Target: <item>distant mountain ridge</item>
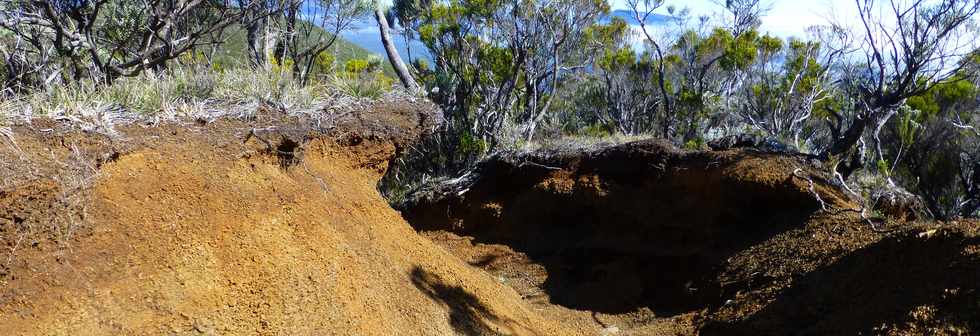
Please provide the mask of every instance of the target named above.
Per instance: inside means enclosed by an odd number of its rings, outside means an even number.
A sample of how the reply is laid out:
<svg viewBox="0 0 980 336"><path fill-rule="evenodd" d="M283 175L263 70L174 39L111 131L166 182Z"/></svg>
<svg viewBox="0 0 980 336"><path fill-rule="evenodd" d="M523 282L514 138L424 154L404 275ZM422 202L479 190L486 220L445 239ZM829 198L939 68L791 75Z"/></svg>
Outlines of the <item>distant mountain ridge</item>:
<svg viewBox="0 0 980 336"><path fill-rule="evenodd" d="M612 18L620 18L626 21L626 23L632 26L639 26L640 22L636 19L634 13L630 10L622 9L618 9L611 12L608 19L602 20L605 22L611 21ZM666 24L676 19L675 17L661 14L654 13L646 18L646 23L652 25L659 25Z"/></svg>

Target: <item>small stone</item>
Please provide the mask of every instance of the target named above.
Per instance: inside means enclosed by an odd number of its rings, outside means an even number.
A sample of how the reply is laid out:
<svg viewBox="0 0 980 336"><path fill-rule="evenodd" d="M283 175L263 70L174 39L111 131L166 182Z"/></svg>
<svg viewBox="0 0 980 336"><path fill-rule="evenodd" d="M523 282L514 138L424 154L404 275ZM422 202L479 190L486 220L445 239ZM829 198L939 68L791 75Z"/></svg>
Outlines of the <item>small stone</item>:
<svg viewBox="0 0 980 336"><path fill-rule="evenodd" d="M919 233L918 236L920 238L931 238L937 231L936 229L932 229Z"/></svg>
<svg viewBox="0 0 980 336"><path fill-rule="evenodd" d="M600 335L611 335L616 334L620 332L619 328L615 326L610 326L601 330Z"/></svg>

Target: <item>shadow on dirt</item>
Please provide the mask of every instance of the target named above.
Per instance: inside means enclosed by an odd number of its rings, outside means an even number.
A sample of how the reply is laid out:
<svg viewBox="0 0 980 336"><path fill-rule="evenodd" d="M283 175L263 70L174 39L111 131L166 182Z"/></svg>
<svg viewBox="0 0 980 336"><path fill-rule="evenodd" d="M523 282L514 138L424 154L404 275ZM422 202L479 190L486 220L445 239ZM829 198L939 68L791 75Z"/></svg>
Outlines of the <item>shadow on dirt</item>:
<svg viewBox="0 0 980 336"><path fill-rule="evenodd" d="M776 171L775 175L763 176L739 173L732 166L741 160L769 160L766 154L746 152L722 158L708 153L677 154L655 146L640 144L572 158L560 158L528 164L517 161L498 161L485 164L479 172L480 178L460 197L452 197L406 209L402 215L419 230L446 230L474 237L476 242L508 245L546 268L547 279L543 286L552 303L575 309L609 313L626 313L646 306L659 316L670 316L720 304L730 295L716 279L721 267L735 253L785 231L800 227L819 206L808 192L799 188L788 173L793 167L749 167Z"/></svg>
<svg viewBox="0 0 980 336"><path fill-rule="evenodd" d="M725 300L725 292L716 277L725 261L735 253L782 232L801 226L814 209L809 202L786 204L781 200L736 184L698 185L686 184L704 177L686 173L656 185L638 186L614 183L604 184L605 196L588 192L559 195L532 189L503 206L502 222L520 224L507 226L501 231L472 231L476 241L509 245L545 267L548 275L543 287L553 303L567 307L609 313L625 313L645 306L660 316L670 316L719 304Z"/></svg>
<svg viewBox="0 0 980 336"><path fill-rule="evenodd" d="M449 325L460 335L504 335L494 326L508 323L494 314L474 295L468 292L462 287L445 284L440 277L419 267L414 267L409 276L412 282L419 290L433 300L446 306L449 311Z"/></svg>
<svg viewBox="0 0 980 336"><path fill-rule="evenodd" d="M708 324L702 331L702 335L847 335L888 333L888 326L912 326L929 328L929 323L916 322L916 313L924 321L943 321L945 326L958 326L966 330L977 330L980 326L980 238L969 238L958 232L947 232L929 239L912 234L889 238L843 257L838 262L812 272L795 281L793 287L780 292L772 303L744 321L729 323L716 322ZM933 333L927 330L916 330L904 333L914 334Z"/></svg>

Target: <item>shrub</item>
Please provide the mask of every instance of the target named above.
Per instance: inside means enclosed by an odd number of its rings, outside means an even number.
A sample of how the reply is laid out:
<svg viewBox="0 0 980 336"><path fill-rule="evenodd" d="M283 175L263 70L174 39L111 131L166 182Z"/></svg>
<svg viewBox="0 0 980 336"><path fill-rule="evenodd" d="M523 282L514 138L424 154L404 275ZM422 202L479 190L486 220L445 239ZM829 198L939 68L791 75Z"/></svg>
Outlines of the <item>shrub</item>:
<svg viewBox="0 0 980 336"><path fill-rule="evenodd" d="M342 72L333 76L331 85L348 95L361 98L378 98L391 89L394 81L380 72L365 73L347 72Z"/></svg>
<svg viewBox="0 0 980 336"><path fill-rule="evenodd" d="M336 57L332 53L327 51L323 51L318 54L314 60L313 73L317 75L324 75L332 73L334 70L336 61Z"/></svg>

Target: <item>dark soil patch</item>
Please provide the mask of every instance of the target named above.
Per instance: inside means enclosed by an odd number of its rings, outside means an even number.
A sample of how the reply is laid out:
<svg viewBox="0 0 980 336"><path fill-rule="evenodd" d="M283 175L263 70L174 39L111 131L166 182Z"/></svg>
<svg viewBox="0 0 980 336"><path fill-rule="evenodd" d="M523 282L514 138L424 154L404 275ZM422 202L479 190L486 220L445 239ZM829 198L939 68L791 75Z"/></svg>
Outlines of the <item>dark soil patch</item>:
<svg viewBox="0 0 980 336"><path fill-rule="evenodd" d="M285 138L276 146L276 155L278 158L280 166L285 169L299 162L300 158L300 143L291 139Z"/></svg>
<svg viewBox="0 0 980 336"><path fill-rule="evenodd" d="M641 142L588 153L488 160L474 174L480 177L459 196L427 198L402 212L415 227L424 230L448 230L475 237L477 242L508 245L545 267L548 277L542 286L553 303L570 308L608 313L624 313L647 307L658 316L671 316L716 306L731 297L717 277L727 259L737 252L787 230L800 227L819 206L806 181L794 176L794 168L807 166L795 158L743 151L722 153L683 153L654 142ZM844 198L821 189L827 202Z"/></svg>
<svg viewBox="0 0 980 336"><path fill-rule="evenodd" d="M900 334L967 334L980 328L980 237L957 230L940 230L902 232L844 256L836 262L803 275L788 288L782 291L764 309L741 320L709 323L701 333L705 335L785 335L792 334L811 335Z"/></svg>

